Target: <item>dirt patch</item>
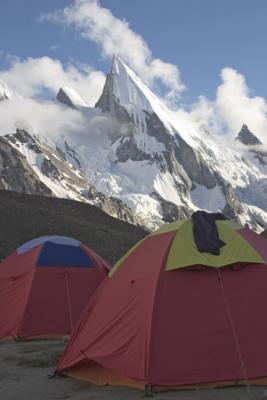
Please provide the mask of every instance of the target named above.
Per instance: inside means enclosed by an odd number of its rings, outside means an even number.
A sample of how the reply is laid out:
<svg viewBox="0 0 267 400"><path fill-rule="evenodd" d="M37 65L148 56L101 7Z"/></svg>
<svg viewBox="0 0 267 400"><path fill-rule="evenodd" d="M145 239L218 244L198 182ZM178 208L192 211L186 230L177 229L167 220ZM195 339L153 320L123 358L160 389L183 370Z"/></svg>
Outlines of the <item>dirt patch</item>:
<svg viewBox="0 0 267 400"><path fill-rule="evenodd" d="M62 351L64 347L64 342L60 341L54 341L14 342L0 342L0 400L61 400L65 399L78 400L140 400L144 398L144 393L140 391L121 387L99 387L83 382L64 377L49 379L48 375L53 373L55 363L58 356ZM267 388L263 387L256 387L252 388L250 393L246 387L236 388L232 388L201 390L175 391L154 394L153 398L157 400L260 400L267 399Z"/></svg>

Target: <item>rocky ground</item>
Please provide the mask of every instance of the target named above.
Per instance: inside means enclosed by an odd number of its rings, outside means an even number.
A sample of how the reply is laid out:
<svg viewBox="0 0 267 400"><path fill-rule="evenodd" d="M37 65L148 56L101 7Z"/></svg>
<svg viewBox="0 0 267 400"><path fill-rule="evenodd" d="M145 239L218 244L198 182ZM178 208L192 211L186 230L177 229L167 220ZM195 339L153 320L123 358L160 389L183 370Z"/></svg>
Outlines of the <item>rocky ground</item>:
<svg viewBox="0 0 267 400"><path fill-rule="evenodd" d="M78 400L138 400L144 398L144 392L128 388L107 386L103 387L98 387L90 384L65 377L53 378L51 379L47 376L52 373L57 360L64 347L64 341L50 341L16 342L11 341L9 342L0 342L0 400L61 400L65 399ZM252 388L250 392L245 386L241 388L226 388L220 389L176 391L153 394L155 400L239 400L254 400L267 399L267 388L261 387Z"/></svg>

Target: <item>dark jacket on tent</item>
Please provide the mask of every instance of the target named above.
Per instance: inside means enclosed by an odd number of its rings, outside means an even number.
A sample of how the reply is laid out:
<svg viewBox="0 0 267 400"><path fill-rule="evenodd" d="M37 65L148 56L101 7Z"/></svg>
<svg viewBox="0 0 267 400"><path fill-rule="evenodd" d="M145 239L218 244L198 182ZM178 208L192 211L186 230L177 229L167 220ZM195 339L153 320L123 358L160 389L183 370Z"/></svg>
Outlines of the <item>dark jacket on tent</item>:
<svg viewBox="0 0 267 400"><path fill-rule="evenodd" d="M219 213L208 213L204 211L198 211L193 213L191 217L193 224L193 234L195 242L199 252L205 252L210 253L214 255L220 255L220 249L226 244L219 237L218 230L216 224L216 220L225 220L227 219L223 214Z"/></svg>

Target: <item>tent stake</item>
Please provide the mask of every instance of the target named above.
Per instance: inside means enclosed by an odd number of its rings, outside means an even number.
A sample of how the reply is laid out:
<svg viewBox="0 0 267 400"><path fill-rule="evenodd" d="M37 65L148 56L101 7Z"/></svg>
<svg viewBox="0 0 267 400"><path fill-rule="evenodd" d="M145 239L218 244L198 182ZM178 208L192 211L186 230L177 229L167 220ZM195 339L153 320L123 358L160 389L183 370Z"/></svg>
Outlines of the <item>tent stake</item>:
<svg viewBox="0 0 267 400"><path fill-rule="evenodd" d="M148 397L153 397L152 389L152 385L148 384L145 384L145 392L144 396L145 398Z"/></svg>
<svg viewBox="0 0 267 400"><path fill-rule="evenodd" d="M60 377L59 376L59 375L56 369L55 369L53 373L47 374L46 377L48 379L52 379Z"/></svg>

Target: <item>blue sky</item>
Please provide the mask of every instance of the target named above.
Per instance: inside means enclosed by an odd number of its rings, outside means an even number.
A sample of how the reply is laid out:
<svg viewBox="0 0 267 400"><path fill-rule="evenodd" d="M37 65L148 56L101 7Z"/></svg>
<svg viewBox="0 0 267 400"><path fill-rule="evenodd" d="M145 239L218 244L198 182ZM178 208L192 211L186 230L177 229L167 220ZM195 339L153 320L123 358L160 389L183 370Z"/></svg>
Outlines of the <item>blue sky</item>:
<svg viewBox="0 0 267 400"><path fill-rule="evenodd" d="M232 67L244 75L248 85L254 94L267 98L266 72L267 68L266 42L267 34L267 2L263 0L167 0L163 1L149 0L124 1L120 0L100 0L101 6L109 9L115 17L127 20L132 30L140 35L147 44L154 57L178 66L181 74L181 78L187 89L183 94L183 101L192 101L200 95L213 99L220 81L220 72L223 67ZM71 4L71 0L10 0L1 2L0 15L0 49L1 53L0 64L2 68L7 66L6 54L10 54L21 58L49 56L65 62L69 61L86 63L105 72L109 69L110 59L102 56L100 46L92 41L82 39L79 33L72 27L53 24L49 22L38 22L39 16Z"/></svg>
<svg viewBox="0 0 267 400"><path fill-rule="evenodd" d="M102 92L106 72L110 69L113 53L119 55L156 94L182 119L193 121L220 135L228 133L234 137L244 123L266 143L267 121L267 89L266 80L267 62L266 49L267 27L267 0L134 0L11 0L0 2L0 95L2 81L10 90L24 96L24 109L14 102L9 104L10 112L5 115L6 123L0 120L4 132L23 118L32 121L32 107L35 100L36 126L42 129L47 106L39 107L38 101L54 99L59 88L64 86L75 90L87 105L94 106ZM45 119L51 124L53 117L56 122L60 119L54 108Z"/></svg>

